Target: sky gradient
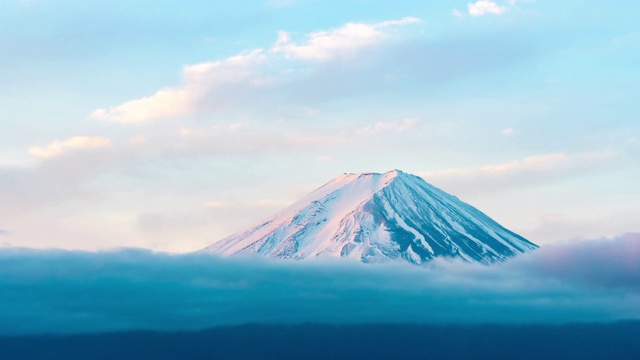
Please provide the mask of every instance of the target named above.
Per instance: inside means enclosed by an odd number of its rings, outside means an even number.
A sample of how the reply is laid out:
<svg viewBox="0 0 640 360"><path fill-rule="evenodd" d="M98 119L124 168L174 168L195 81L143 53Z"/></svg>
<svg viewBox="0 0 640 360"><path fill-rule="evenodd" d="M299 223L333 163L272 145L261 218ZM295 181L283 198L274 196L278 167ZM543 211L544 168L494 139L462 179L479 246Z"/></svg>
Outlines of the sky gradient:
<svg viewBox="0 0 640 360"><path fill-rule="evenodd" d="M94 250L118 247L139 247L168 252L192 252L266 217L343 172L384 172L395 168L412 173L474 205L506 227L541 245L577 238L597 238L640 230L640 109L640 27L637 20L640 4L590 1L398 1L366 1L276 0L235 3L212 1L140 1L0 0L0 181L0 246Z"/></svg>

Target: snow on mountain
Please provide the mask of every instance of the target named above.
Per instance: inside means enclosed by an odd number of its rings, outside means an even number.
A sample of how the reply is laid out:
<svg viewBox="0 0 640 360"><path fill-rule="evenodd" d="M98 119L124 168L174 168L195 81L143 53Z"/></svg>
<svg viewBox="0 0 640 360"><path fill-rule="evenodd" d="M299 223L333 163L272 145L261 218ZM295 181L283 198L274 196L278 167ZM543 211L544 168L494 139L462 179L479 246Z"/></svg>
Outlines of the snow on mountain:
<svg viewBox="0 0 640 360"><path fill-rule="evenodd" d="M265 221L219 241L200 251L229 255L248 255L257 254L276 258L299 259L321 256L354 258L364 262L379 262L391 259L401 259L418 265L437 257L449 257L487 264L538 248L535 244L506 229L478 210L428 183L419 177L396 170L385 173L345 174L334 179Z"/></svg>

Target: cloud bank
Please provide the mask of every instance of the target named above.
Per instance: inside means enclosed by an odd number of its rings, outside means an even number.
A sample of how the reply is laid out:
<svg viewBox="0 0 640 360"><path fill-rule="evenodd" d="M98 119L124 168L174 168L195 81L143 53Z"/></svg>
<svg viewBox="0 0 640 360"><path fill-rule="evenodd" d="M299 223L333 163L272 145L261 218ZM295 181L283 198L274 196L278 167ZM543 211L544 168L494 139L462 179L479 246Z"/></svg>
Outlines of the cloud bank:
<svg viewBox="0 0 640 360"><path fill-rule="evenodd" d="M345 261L271 261L253 258L220 258L199 254L174 256L129 249L99 253L5 249L0 252L0 333L8 334L111 331L136 329L165 330L197 329L226 324L257 323L293 323L316 322L339 323L556 323L583 321L608 321L640 318L640 234L629 234L617 238L544 247L537 251L500 265L489 267L459 263L437 262L426 268L397 264L367 265Z"/></svg>

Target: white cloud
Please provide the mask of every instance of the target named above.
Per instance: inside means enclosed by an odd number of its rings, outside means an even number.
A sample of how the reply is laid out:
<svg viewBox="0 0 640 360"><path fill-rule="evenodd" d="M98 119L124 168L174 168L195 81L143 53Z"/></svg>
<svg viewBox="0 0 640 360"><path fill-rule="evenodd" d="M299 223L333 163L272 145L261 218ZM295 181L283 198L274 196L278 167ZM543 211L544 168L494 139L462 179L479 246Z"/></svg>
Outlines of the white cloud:
<svg viewBox="0 0 640 360"><path fill-rule="evenodd" d="M502 135L507 136L511 136L515 134L515 130L512 128L506 128L501 131L501 133Z"/></svg>
<svg viewBox="0 0 640 360"><path fill-rule="evenodd" d="M349 23L341 27L332 30L315 32L307 35L307 40L305 44L298 44L292 41L291 37L288 32L280 31L278 35L278 39L270 51L278 53L283 53L286 57L307 60L325 61L334 59L337 57L352 54L357 51L375 44L385 37L384 29L389 27L398 26L420 22L419 18L407 17L402 19L371 24L363 23Z"/></svg>
<svg viewBox="0 0 640 360"><path fill-rule="evenodd" d="M390 26L397 26L411 24L418 23L422 21L418 18L414 17L404 17L404 18L397 20L395 20L385 21L374 25L380 28L382 28Z"/></svg>
<svg viewBox="0 0 640 360"><path fill-rule="evenodd" d="M265 59L261 49L257 49L249 53L238 55L220 61L208 62L185 66L182 71L183 77L183 82L182 86L164 88L149 96L129 101L115 107L97 109L90 116L90 118L115 122L132 123L156 120L188 114L196 109L198 104L206 97L213 98L214 102L224 99L223 88L240 84L250 87L262 86L265 82L253 75L253 66Z"/></svg>
<svg viewBox="0 0 640 360"><path fill-rule="evenodd" d="M495 15L499 15L507 11L507 7L501 6L494 2L489 0L480 0L473 3L468 3L468 9L469 15L474 16L481 16L490 14Z"/></svg>
<svg viewBox="0 0 640 360"><path fill-rule="evenodd" d="M203 81L217 80L220 81L230 81L235 80L238 74L248 75L247 67L255 64L265 59L262 49L256 49L248 53L232 56L224 60L211 62L206 62L184 66L183 73L187 81L197 83ZM236 71L228 71L233 69Z"/></svg>
<svg viewBox="0 0 640 360"><path fill-rule="evenodd" d="M418 124L418 120L413 118L408 118L401 121L391 122L386 122L380 121L372 125L367 126L359 128L355 130L356 135L370 135L383 133L396 132L404 132L410 129L415 128Z"/></svg>
<svg viewBox="0 0 640 360"><path fill-rule="evenodd" d="M139 99L126 102L118 106L107 109L103 108L95 110L90 116L94 119L100 119L117 122L139 122L169 117L179 115L188 112L191 104L196 100L196 93L181 89L165 88L158 91L153 95Z"/></svg>
<svg viewBox="0 0 640 360"><path fill-rule="evenodd" d="M85 149L93 149L109 147L111 145L111 141L109 138L96 136L77 136L62 141L56 140L44 147L39 147L35 146L30 148L28 151L31 155L42 158L52 158L63 154L69 151Z"/></svg>
<svg viewBox="0 0 640 360"><path fill-rule="evenodd" d="M464 17L464 13L457 9L453 9L452 11L452 15L455 17Z"/></svg>
<svg viewBox="0 0 640 360"><path fill-rule="evenodd" d="M232 205L226 202L216 201L212 201L205 204L206 207L214 209L227 209L232 207Z"/></svg>
<svg viewBox="0 0 640 360"><path fill-rule="evenodd" d="M268 75L258 66L276 57L272 54L281 53L287 58L324 61L355 53L364 48L379 43L385 36L388 28L419 22L417 18L407 17L402 19L369 24L365 23L350 23L332 30L315 32L308 35L306 43L298 44L292 41L290 35L283 31L279 32L277 40L268 53L258 49L219 61L207 62L184 66L182 70L182 84L171 87L165 87L148 96L128 101L112 107L95 109L90 115L92 119L126 123L139 123L193 114L202 111L218 110L241 101L247 102L245 98L258 89L274 84L281 79L271 71Z"/></svg>

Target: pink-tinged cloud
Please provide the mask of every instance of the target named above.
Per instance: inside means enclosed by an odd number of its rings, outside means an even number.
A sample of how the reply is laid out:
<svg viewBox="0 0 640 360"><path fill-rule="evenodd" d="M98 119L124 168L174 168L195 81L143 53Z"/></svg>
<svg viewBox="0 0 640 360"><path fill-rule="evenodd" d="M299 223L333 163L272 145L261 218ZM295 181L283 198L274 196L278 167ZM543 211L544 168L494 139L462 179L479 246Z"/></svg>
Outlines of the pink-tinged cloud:
<svg viewBox="0 0 640 360"><path fill-rule="evenodd" d="M176 87L166 87L149 96L129 101L114 107L97 109L91 113L90 118L98 120L104 120L113 122L132 123L143 122L175 117L195 112L206 98L211 98L213 102L218 102L218 106L223 106L226 99L224 92L225 88L237 86L252 88L264 85L268 82L255 74L255 66L265 59L261 49L257 49L246 54L236 55L220 61L208 62L185 66L182 71L183 84Z"/></svg>
<svg viewBox="0 0 640 360"><path fill-rule="evenodd" d="M525 257L520 261L527 267L527 271L533 271L556 277L564 281L614 288L630 288L640 292L640 233L630 233L610 239L588 240L580 240L544 246L529 258Z"/></svg>
<svg viewBox="0 0 640 360"><path fill-rule="evenodd" d="M473 16L494 15L499 15L507 11L507 7L501 6L494 2L489 0L480 0L473 3L468 3L468 9L469 15Z"/></svg>
<svg viewBox="0 0 640 360"><path fill-rule="evenodd" d="M326 31L320 31L308 34L306 42L302 44L298 44L292 41L291 37L287 32L281 31L278 35L278 39L271 49L272 52L279 53L283 53L286 57L307 60L322 61L326 61L334 59L338 57L352 54L364 48L374 45L384 38L386 28L410 24L420 22L419 18L407 17L402 19L370 24L364 23L350 23L338 28Z"/></svg>
<svg viewBox="0 0 640 360"><path fill-rule="evenodd" d="M126 102L118 106L109 108L100 108L91 113L90 117L93 119L98 119L116 122L130 123L147 121L153 119L161 119L184 114L190 111L190 107L199 97L197 93L188 91L183 88L166 88L158 91L154 94L150 96Z"/></svg>
<svg viewBox="0 0 640 360"><path fill-rule="evenodd" d="M428 181L432 182L437 186L442 186L452 193L469 195L504 189L512 186L525 185L541 182L549 181L600 166L617 156L615 152L607 150L606 151L575 153L558 153L534 155L517 160L498 164L467 168L458 168L419 173Z"/></svg>
<svg viewBox="0 0 640 360"><path fill-rule="evenodd" d="M215 209L228 209L232 207L232 204L228 203L229 202L215 201L211 201L209 202L208 202L204 205L208 208Z"/></svg>
<svg viewBox="0 0 640 360"><path fill-rule="evenodd" d="M288 33L280 31L277 41L268 52L258 49L218 61L207 62L185 66L182 70L182 84L175 86L165 87L148 96L128 101L116 106L96 109L90 115L91 119L125 123L138 123L183 116L200 112L218 110L239 102L246 102L246 98L256 91L268 87L284 79L288 76L265 70L266 64L284 60L277 54L284 54L284 58L325 61L352 54L381 42L392 28L418 22L418 18L407 18L370 24L364 23L350 23L332 30L315 32L308 35L305 43L299 44L292 41Z"/></svg>
<svg viewBox="0 0 640 360"><path fill-rule="evenodd" d="M41 147L37 146L32 147L27 151L32 155L41 158L50 158L58 156L68 152L87 149L95 149L108 147L112 144L109 138L97 136L77 136L63 140L56 140L45 146Z"/></svg>
<svg viewBox="0 0 640 360"><path fill-rule="evenodd" d="M419 124L419 120L412 118L408 118L401 121L388 122L382 121L377 122L374 124L356 129L355 132L356 135L373 135L393 133L401 133L409 130L415 128Z"/></svg>

